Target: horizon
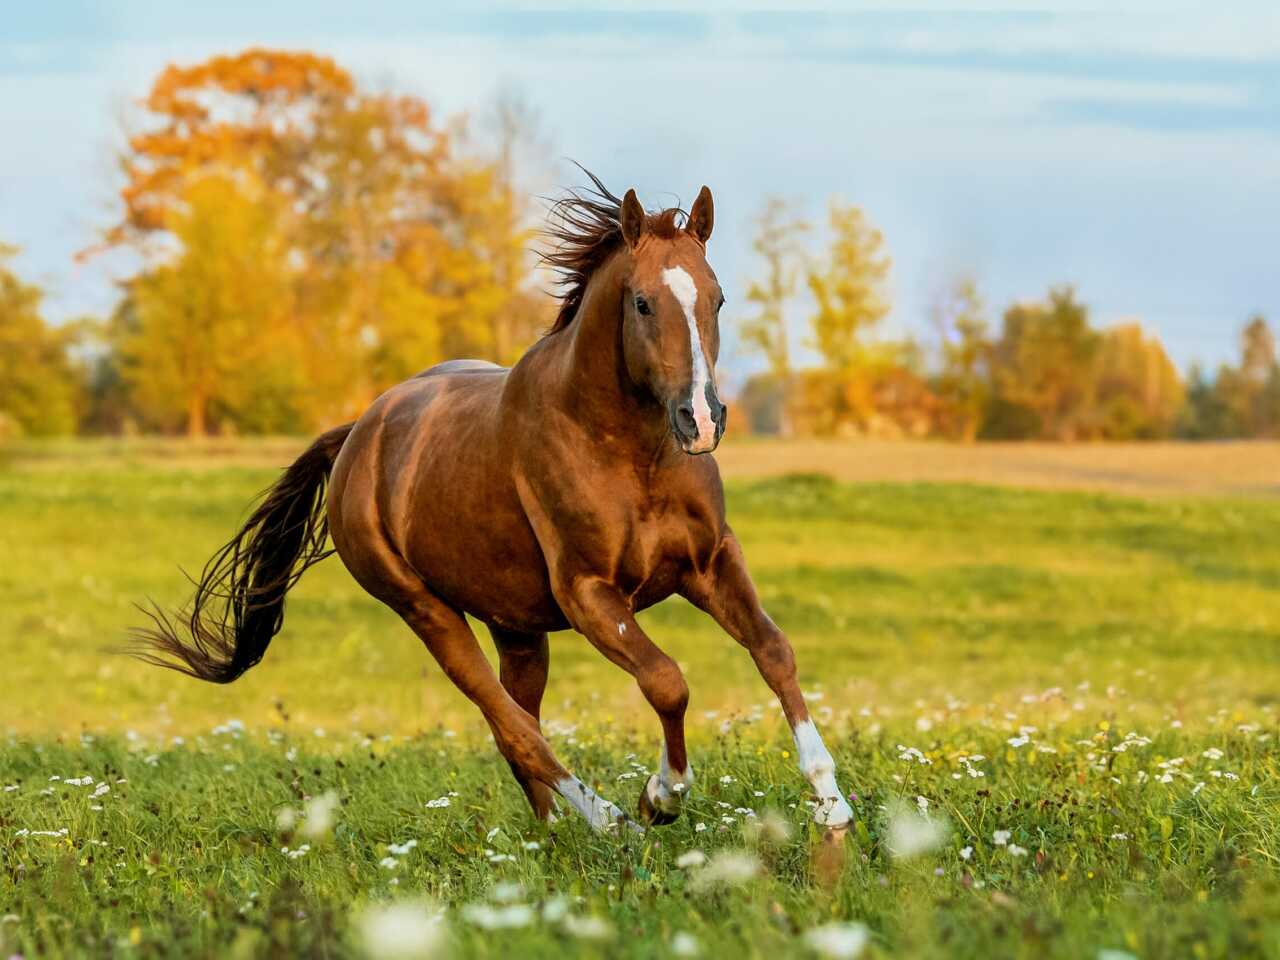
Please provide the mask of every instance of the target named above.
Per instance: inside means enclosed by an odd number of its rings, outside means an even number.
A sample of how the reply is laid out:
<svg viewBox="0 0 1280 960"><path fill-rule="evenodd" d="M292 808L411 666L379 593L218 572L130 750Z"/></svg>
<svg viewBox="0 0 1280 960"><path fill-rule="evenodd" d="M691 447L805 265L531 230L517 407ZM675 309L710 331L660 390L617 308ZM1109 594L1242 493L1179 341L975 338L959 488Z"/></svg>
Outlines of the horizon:
<svg viewBox="0 0 1280 960"><path fill-rule="evenodd" d="M1128 4L1123 12L1092 12L1080 5L1036 3L1016 12L933 3L907 12L867 5L814 15L727 8L699 14L549 10L522 4L471 12L418 10L399 2L358 18L336 3L229 4L216 13L135 2L114 6L85 2L15 12L9 39L0 41L0 115L7 129L25 132L0 158L0 240L23 248L16 269L48 290L48 313L54 321L107 312L116 299L110 257L78 265L71 258L112 221L113 166L122 123L162 67L260 45L331 55L365 84L420 95L443 117L478 111L501 89L518 90L538 112L555 156L578 159L620 194L632 185L649 208L691 199L704 182L716 193L717 225L709 256L728 292L727 327L743 316L746 283L753 277L750 223L770 193L793 197L816 225L832 195L856 203L883 233L891 257L894 309L882 333L930 339L927 308L938 287L960 272L977 278L994 325L1012 302L1040 299L1053 284L1073 283L1099 327L1135 319L1159 336L1180 370L1196 360L1211 369L1235 356L1238 332L1250 314L1280 315L1280 279L1273 265L1280 239L1280 15L1249 3L1233 16L1198 13L1189 5ZM730 341L722 362L736 378L758 366ZM571 187L583 180L561 163L554 186Z"/></svg>

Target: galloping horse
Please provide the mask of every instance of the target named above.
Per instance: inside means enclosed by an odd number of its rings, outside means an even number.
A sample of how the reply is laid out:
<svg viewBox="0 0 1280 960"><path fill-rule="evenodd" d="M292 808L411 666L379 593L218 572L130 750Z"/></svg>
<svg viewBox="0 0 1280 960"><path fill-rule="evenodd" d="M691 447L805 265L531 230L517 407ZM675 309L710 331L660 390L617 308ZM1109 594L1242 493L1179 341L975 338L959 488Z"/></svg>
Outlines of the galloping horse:
<svg viewBox="0 0 1280 960"><path fill-rule="evenodd" d="M722 485L712 452L723 434L726 412L714 384L723 291L705 256L713 225L713 197L704 185L687 216L677 208L646 214L632 189L620 200L589 172L594 188L569 194L553 208L552 247L544 256L565 287L556 321L510 370L472 359L444 362L387 391L355 422L325 432L287 469L243 527L205 567L190 608L176 616L155 610L153 627L140 632L143 658L205 680L227 683L258 662L283 622L285 594L307 567L328 555L326 536L360 586L401 615L460 690L478 706L537 817L553 820L556 793L599 830L629 820L617 806L597 795L558 761L540 728L539 712L550 664L547 632L572 627L633 678L661 721L665 740L659 770L640 791L639 820L656 825L673 822L693 781L683 732L689 689L678 665L639 627L635 613L677 593L707 613L748 652L778 698L795 737L800 768L817 794L816 822L832 828L846 827L852 814L837 785L833 760L808 714L789 641L761 607L740 546L726 521ZM483 622L493 637L501 667L495 676L463 614Z"/></svg>

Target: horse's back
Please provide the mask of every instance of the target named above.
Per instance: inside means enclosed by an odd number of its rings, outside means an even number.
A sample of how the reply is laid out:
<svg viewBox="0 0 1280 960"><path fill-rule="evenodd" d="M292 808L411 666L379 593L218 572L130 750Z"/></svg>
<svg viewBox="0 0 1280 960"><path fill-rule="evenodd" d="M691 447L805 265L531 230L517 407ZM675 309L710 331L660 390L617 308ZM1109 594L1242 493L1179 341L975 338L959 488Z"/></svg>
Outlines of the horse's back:
<svg viewBox="0 0 1280 960"><path fill-rule="evenodd" d="M518 609L534 612L529 626L551 625L560 615L550 596L543 556L521 507L512 477L510 445L502 441L501 403L508 369L483 361L457 360L439 364L388 390L361 416L335 464L330 504L330 522L338 552L363 585L378 595L366 581L383 562L377 559L384 546L408 563L429 589L454 606L486 620L516 625Z"/></svg>

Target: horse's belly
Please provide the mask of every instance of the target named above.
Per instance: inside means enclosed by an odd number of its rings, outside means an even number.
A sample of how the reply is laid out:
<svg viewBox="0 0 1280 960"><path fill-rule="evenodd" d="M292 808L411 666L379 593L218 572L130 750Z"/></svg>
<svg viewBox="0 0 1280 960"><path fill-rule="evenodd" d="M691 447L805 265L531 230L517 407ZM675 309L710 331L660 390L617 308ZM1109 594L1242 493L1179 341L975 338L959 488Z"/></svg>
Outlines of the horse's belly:
<svg viewBox="0 0 1280 960"><path fill-rule="evenodd" d="M552 593L545 558L517 498L513 487L496 480L485 482L482 471L465 472L459 464L457 477L445 467L421 479L411 507L410 536L405 545L406 557L430 589L448 603L485 622L530 633L563 628L567 623Z"/></svg>

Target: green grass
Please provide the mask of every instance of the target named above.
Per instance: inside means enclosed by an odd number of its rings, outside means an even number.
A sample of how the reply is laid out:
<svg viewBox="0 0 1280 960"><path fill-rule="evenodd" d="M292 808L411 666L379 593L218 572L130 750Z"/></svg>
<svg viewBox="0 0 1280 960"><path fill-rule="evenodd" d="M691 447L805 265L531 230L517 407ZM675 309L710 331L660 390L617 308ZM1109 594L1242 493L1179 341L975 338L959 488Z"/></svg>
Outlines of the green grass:
<svg viewBox="0 0 1280 960"><path fill-rule="evenodd" d="M103 653L137 617L130 604L149 595L170 604L186 598L177 563L197 570L273 475L256 467L161 466L94 460L0 470L0 936L0 955L350 955L360 949L356 920L370 904L418 896L443 906L450 949L474 956L646 956L667 953L677 932L693 934L707 957L811 955L803 933L828 921L864 923L871 935L867 956L1090 957L1107 948L1143 957L1280 956L1280 511L1263 499L1159 500L944 485L843 486L815 476L730 484L729 508L768 608L794 641L802 676L859 816L838 869L811 827L784 725L746 655L687 605L672 601L641 616L646 629L683 664L694 696L688 720L697 787L680 822L642 837L595 837L577 820L537 826L475 715L400 622L359 591L335 558L308 573L290 600L285 629L262 664L231 687L211 687ZM631 682L572 633L555 636L545 715L560 759L629 810L644 780L626 775L657 761L658 725ZM500 896L541 909L565 896L571 916L605 919L611 939L584 941L555 919L493 932L468 921L466 907ZM921 796L948 833L937 849L903 861L889 855L885 812ZM758 857L760 874L737 888L703 889L703 868L675 866L682 853L740 850ZM331 833L312 840L277 825L277 814L329 790L341 800ZM749 836L738 808L777 812L792 834L776 843ZM418 843L387 868L388 844ZM899 745L919 748L930 764L900 759ZM1025 856L993 842L1000 829ZM959 756L984 755L969 776ZM453 790L449 807L425 806ZM1120 747L1131 732L1151 742Z"/></svg>

